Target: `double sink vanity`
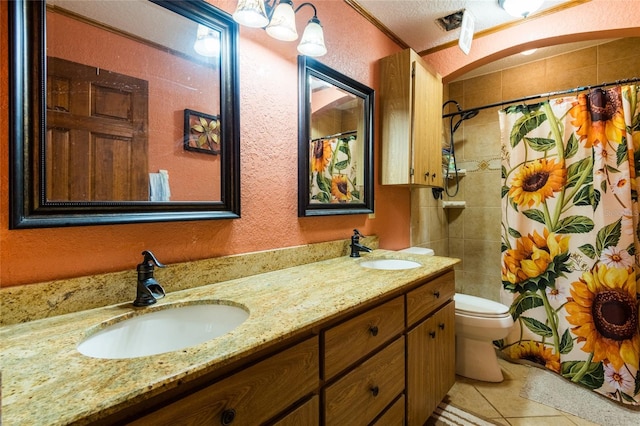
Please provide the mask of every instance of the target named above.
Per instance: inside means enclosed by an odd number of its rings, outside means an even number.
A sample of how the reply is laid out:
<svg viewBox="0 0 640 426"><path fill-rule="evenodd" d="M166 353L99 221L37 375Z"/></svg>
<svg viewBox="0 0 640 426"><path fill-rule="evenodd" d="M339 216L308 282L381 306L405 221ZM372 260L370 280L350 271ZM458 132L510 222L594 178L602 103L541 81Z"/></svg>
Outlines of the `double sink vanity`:
<svg viewBox="0 0 640 426"><path fill-rule="evenodd" d="M2 397L2 417L5 425L120 424L224 424L243 425L266 424L290 425L423 424L452 385L455 378L454 291L453 268L458 259L375 250L358 258L343 256L179 291L168 291L165 297L150 307L134 308L130 302L5 326L1 329ZM118 328L112 337L104 330Z"/></svg>

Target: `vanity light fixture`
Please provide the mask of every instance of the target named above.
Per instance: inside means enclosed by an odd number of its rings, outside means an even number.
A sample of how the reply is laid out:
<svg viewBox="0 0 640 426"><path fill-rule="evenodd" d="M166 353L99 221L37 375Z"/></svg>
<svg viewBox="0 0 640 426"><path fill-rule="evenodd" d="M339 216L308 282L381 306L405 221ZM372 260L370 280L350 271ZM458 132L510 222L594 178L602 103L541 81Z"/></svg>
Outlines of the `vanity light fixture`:
<svg viewBox="0 0 640 426"><path fill-rule="evenodd" d="M214 30L204 25L198 24L197 31L196 40L194 44L194 50L199 54L206 57L214 57L219 55L220 51L220 38L218 33Z"/></svg>
<svg viewBox="0 0 640 426"><path fill-rule="evenodd" d="M545 0L498 0L499 6L503 8L508 14L514 17L521 18L525 18L539 9L544 1Z"/></svg>
<svg viewBox="0 0 640 426"><path fill-rule="evenodd" d="M233 19L241 25L257 28L264 28L269 36L282 41L293 41L298 39L295 20L295 15L303 6L310 6L314 12L313 17L308 21L297 49L303 55L317 57L326 54L327 50L324 41L323 29L317 17L317 11L315 6L308 2L303 3L294 10L292 0L266 0L239 0L236 10L233 14Z"/></svg>

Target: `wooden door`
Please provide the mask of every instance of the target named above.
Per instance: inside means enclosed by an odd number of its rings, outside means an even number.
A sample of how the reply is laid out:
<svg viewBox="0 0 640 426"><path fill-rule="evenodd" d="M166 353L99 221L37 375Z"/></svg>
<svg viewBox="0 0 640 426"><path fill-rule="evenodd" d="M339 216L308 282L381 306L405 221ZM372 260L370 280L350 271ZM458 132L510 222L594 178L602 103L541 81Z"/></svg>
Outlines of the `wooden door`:
<svg viewBox="0 0 640 426"><path fill-rule="evenodd" d="M47 65L47 132L45 152L46 178L46 197L48 201L148 201L148 82L121 74L48 56Z"/></svg>

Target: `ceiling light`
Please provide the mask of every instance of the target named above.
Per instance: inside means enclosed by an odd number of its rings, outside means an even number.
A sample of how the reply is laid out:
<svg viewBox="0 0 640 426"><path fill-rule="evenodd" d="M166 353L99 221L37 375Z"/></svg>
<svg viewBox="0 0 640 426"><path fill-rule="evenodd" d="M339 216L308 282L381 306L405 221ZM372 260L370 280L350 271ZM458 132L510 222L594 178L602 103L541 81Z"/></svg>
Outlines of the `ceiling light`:
<svg viewBox="0 0 640 426"><path fill-rule="evenodd" d="M220 51L220 43L219 34L214 30L199 23L197 30L196 40L194 44L194 50L199 54L206 57L211 57L218 56Z"/></svg>
<svg viewBox="0 0 640 426"><path fill-rule="evenodd" d="M510 15L519 18L525 18L539 9L544 1L545 0L498 0L499 5Z"/></svg>
<svg viewBox="0 0 640 426"><path fill-rule="evenodd" d="M537 51L537 48L532 48L534 49L531 49L520 52L520 54L527 56L532 54Z"/></svg>
<svg viewBox="0 0 640 426"><path fill-rule="evenodd" d="M298 47L300 53L307 56L323 56L327 51L324 41L323 29L317 16L317 11L314 5L308 2L303 3L294 10L292 0L240 0L232 18L241 25L253 27L264 28L269 36L282 41L295 41L298 37L295 21L295 15L302 7L307 6L313 8L314 15L308 22Z"/></svg>

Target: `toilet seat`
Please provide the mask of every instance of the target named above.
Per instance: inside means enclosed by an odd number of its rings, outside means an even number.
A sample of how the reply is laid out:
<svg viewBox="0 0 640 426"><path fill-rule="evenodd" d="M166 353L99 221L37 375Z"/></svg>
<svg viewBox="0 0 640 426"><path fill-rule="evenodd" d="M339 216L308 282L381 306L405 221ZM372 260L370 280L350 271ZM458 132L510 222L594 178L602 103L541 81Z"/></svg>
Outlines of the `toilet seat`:
<svg viewBox="0 0 640 426"><path fill-rule="evenodd" d="M455 306L455 311L459 314L482 318L502 318L510 316L509 307L500 303L491 300L469 295L456 293L454 296Z"/></svg>

